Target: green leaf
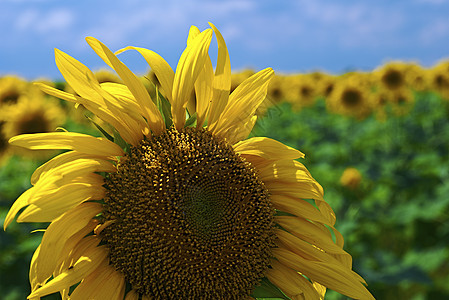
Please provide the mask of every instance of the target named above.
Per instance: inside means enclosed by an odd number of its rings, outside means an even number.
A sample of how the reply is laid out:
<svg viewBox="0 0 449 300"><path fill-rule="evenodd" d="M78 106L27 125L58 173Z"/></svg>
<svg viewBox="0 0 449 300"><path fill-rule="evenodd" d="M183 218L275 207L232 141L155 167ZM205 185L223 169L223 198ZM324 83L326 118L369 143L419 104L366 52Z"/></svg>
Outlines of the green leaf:
<svg viewBox="0 0 449 300"><path fill-rule="evenodd" d="M114 137L113 137L108 133L98 124L91 118L89 116L85 115L86 118L95 125L95 126L103 135L105 137L109 140L114 142Z"/></svg>
<svg viewBox="0 0 449 300"><path fill-rule="evenodd" d="M278 287L273 284L266 278L262 278L260 285L256 286L251 295L253 297L254 297L258 299L282 299L289 300L289 298L282 293Z"/></svg>
<svg viewBox="0 0 449 300"><path fill-rule="evenodd" d="M114 138L113 142L120 146L126 152L128 152L130 148L130 146L121 136L118 132L118 131L114 129Z"/></svg>
<svg viewBox="0 0 449 300"><path fill-rule="evenodd" d="M189 127L195 125L196 125L197 115L196 111L193 115L192 115L186 120L185 127Z"/></svg>
<svg viewBox="0 0 449 300"><path fill-rule="evenodd" d="M165 125L167 129L171 127L173 123L172 120L171 109L171 105L167 99L160 93L158 88L159 87L155 86L157 99L157 106L162 115L164 119Z"/></svg>

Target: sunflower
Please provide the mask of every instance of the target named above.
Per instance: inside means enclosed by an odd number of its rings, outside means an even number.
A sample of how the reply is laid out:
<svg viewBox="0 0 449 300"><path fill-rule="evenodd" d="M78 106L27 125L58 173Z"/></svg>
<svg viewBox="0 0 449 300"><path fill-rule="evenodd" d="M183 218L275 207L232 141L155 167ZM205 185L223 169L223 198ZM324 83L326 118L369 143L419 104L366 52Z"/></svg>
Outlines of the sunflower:
<svg viewBox="0 0 449 300"><path fill-rule="evenodd" d="M6 141L10 138L17 135L42 132L49 132L54 130L65 122L65 115L57 100L52 97L46 97L44 93L34 86L29 85L22 91L22 95L16 100L17 102L6 105L4 105L0 111L0 120L2 123L1 129L2 135ZM51 155L52 151L33 151L24 149L20 147L2 147L9 150L11 154L18 154L33 157L47 158Z"/></svg>
<svg viewBox="0 0 449 300"><path fill-rule="evenodd" d="M426 91L430 89L430 86L428 72L423 67L416 63L410 63L408 66L406 76L406 80L409 84L409 86L412 90L417 91Z"/></svg>
<svg viewBox="0 0 449 300"><path fill-rule="evenodd" d="M343 172L340 178L340 184L345 187L350 188L348 189L354 190L358 188L362 180L362 176L359 170L353 167L347 167Z"/></svg>
<svg viewBox="0 0 449 300"><path fill-rule="evenodd" d="M366 117L372 112L373 106L372 96L370 92L370 87L365 80L364 77L360 78L357 76L348 76L350 77L339 79L335 84L335 86L328 98L326 103L329 110L338 113L355 117L359 119L362 119Z"/></svg>
<svg viewBox="0 0 449 300"><path fill-rule="evenodd" d="M24 134L47 132L53 131L65 122L65 114L55 99L45 98L43 94L30 92L29 94L22 98L14 105L4 108L0 114L2 119L6 121L4 128L5 135L9 138L17 135Z"/></svg>
<svg viewBox="0 0 449 300"><path fill-rule="evenodd" d="M382 88L387 89L393 91L403 88L407 86L406 75L407 64L400 62L390 62L373 72L378 79L379 84Z"/></svg>
<svg viewBox="0 0 449 300"><path fill-rule="evenodd" d="M310 106L314 104L317 97L318 96L316 86L312 76L305 74L297 74L299 75L289 76L287 80L286 96L288 100L292 103L292 108L295 110L300 110L301 108Z"/></svg>
<svg viewBox="0 0 449 300"><path fill-rule="evenodd" d="M437 91L443 98L449 100L449 61L442 61L429 70L430 84L433 90Z"/></svg>
<svg viewBox="0 0 449 300"><path fill-rule="evenodd" d="M0 106L13 104L17 103L20 97L26 92L28 83L24 79L14 76L6 76L0 78Z"/></svg>
<svg viewBox="0 0 449 300"><path fill-rule="evenodd" d="M331 93L335 86L336 81L336 77L332 75L324 73L322 73L322 75L317 83L317 93L318 97L322 97L327 98Z"/></svg>
<svg viewBox="0 0 449 300"><path fill-rule="evenodd" d="M211 28L201 32L192 25L187 45L174 72L165 60L153 51L136 47L127 47L117 52L136 50L145 58L162 84L157 99L151 99L141 81L104 44L89 36L86 41L102 59L118 73L125 84L100 84L88 68L60 50L56 50L56 63L64 77L78 95L73 95L41 84L45 91L68 101L82 104L114 127L115 137L98 138L79 133L61 132L20 135L9 140L11 144L32 149L69 149L37 169L30 180L33 185L16 200L5 219L5 229L23 207L17 222L50 222L32 259L30 269L31 299L60 291L63 298L78 299L246 299L250 294L259 298L268 285L280 290L291 298L321 299L328 287L353 298L374 299L364 286L364 280L351 269L351 256L342 249L343 237L334 227L335 215L323 198L323 189L297 159L304 156L301 152L269 138L257 137L246 139L256 121L255 112L264 99L274 70L267 68L246 79L230 95L231 69L227 47L220 32L211 24ZM213 32L217 36L218 47L217 64L214 72L208 52ZM185 111L193 90L196 95L195 111Z"/></svg>

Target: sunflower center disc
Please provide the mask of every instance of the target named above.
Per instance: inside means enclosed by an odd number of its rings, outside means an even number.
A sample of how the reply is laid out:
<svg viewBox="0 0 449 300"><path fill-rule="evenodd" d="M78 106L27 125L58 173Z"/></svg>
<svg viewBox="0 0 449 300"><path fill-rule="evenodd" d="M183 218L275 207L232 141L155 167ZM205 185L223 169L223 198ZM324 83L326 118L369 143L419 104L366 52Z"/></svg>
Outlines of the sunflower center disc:
<svg viewBox="0 0 449 300"><path fill-rule="evenodd" d="M203 129L187 128L180 131L171 128L161 135L132 148L117 166L118 172L109 174L106 180L107 193L104 208L104 222L114 221L102 231L102 238L110 251L110 264L123 274L130 285L142 295L163 299L238 299L247 297L263 275L269 264L270 250L274 245L273 217L274 211L270 203L267 190L257 176L253 167L234 152L232 147Z"/></svg>
<svg viewBox="0 0 449 300"><path fill-rule="evenodd" d="M355 106L361 101L361 95L359 91L350 89L345 91L344 92L342 96L343 102L346 106L350 107Z"/></svg>

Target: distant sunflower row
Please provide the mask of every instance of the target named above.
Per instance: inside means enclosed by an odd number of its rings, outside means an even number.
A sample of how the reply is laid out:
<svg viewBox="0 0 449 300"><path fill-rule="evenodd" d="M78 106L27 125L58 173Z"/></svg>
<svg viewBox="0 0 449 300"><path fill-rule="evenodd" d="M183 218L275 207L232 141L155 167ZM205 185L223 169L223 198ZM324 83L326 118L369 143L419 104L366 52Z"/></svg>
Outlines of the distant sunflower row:
<svg viewBox="0 0 449 300"><path fill-rule="evenodd" d="M284 101L290 102L293 109L298 110L314 104L317 99L324 98L329 111L362 119L373 113L378 119L386 119L386 108L390 107L394 113L399 115L407 112L413 104L415 92L433 91L439 93L443 99L449 100L449 60L445 60L430 68L426 69L414 63L392 62L386 64L371 72L350 72L339 75L333 75L321 72L314 72L305 74L275 75L269 87L266 101L258 113L263 114L268 107ZM88 124L92 121L102 123L81 106L74 107L62 102L43 93L31 83L23 79L13 76L0 77L0 164L10 155L18 150L8 145L8 139L18 134L54 131L59 126L63 126L66 121L66 116L80 124ZM122 83L118 76L107 70L100 70L95 73L98 81L103 85L107 85L111 82ZM141 79L151 94L155 93L160 84L152 71ZM232 80L231 91L247 78L254 74L250 69L232 73ZM36 155L30 150L25 153L21 150L20 155ZM67 92L73 92L69 86L62 86ZM44 83L52 85L48 80ZM103 128L108 124L100 124Z"/></svg>
<svg viewBox="0 0 449 300"><path fill-rule="evenodd" d="M441 62L434 66L426 69L415 63L395 62L388 63L370 72L350 72L339 75L332 75L321 72L314 72L306 74L276 75L269 87L266 107L284 101L290 102L293 109L298 110L314 104L317 99L324 98L329 111L362 119L372 114L382 120L386 118L386 108L390 107L394 114L399 115L406 113L413 105L416 92L423 92L432 91L437 93L444 99L449 100L449 60ZM246 71L234 74L236 84L246 78L252 72Z"/></svg>

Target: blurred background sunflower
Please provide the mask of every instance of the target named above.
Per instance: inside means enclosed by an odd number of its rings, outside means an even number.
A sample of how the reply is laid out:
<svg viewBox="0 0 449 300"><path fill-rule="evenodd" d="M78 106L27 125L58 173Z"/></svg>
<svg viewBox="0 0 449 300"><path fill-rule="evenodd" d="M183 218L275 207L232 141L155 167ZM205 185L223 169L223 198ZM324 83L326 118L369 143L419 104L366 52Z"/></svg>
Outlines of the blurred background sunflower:
<svg viewBox="0 0 449 300"><path fill-rule="evenodd" d="M449 28L447 20L448 0L419 0L393 3L389 1L365 2L347 0L336 3L322 0L276 1L180 1L172 0L155 3L141 0L113 3L79 1L63 3L50 0L30 1L0 1L0 32L2 39L0 73L0 218L2 222L14 200L31 186L29 179L33 169L58 153L19 153L6 142L17 133L63 130L101 136L98 126L113 136L115 132L81 105L76 107L42 94L34 88L32 82L42 82L72 93L55 66L53 48L70 49L72 54L93 69L98 82L106 84L120 80L100 60L93 57L83 38L88 35L96 36L114 50L130 45L153 49L164 56L173 68L179 58L178 50L185 47L188 27L211 21L219 27L228 44L233 64L231 90L262 68L269 66L276 70L266 99L256 113L258 118L251 136L268 136L306 153L305 165L325 189L325 198L336 212L336 227L345 237L345 250L353 255L353 269L367 281L369 291L378 299L449 299L449 248L449 197ZM7 300L23 299L29 294L28 269L32 253L42 238L42 232L28 233L48 225L17 225L14 221L6 232L0 232L0 295ZM121 58L140 78L152 96L160 87L159 80L139 56L122 53ZM272 298L288 299L276 290L270 290ZM343 299L340 295L328 291L325 299ZM101 5L101 17L95 12L95 5ZM52 295L42 299L59 299Z"/></svg>

